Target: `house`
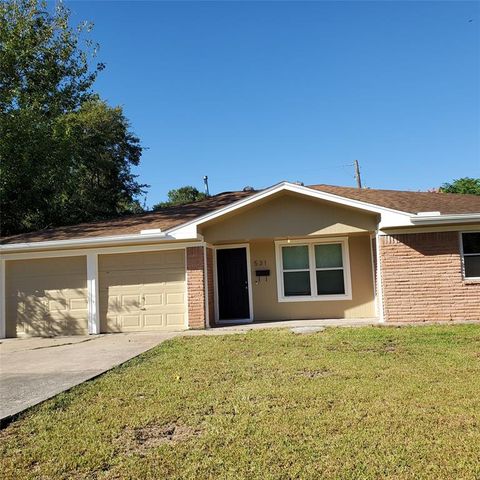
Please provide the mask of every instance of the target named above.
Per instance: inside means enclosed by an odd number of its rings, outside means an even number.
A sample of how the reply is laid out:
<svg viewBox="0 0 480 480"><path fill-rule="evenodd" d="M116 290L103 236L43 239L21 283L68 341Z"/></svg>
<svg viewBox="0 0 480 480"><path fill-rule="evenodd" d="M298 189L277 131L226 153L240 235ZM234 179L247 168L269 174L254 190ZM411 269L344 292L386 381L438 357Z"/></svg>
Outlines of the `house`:
<svg viewBox="0 0 480 480"><path fill-rule="evenodd" d="M480 196L364 189L319 185L306 186L283 182L262 190L221 193L199 202L112 220L58 228L4 238L0 248L1 336L72 334L150 330L201 329L224 323L296 319L349 318L378 318L380 322L403 322L480 320Z"/></svg>

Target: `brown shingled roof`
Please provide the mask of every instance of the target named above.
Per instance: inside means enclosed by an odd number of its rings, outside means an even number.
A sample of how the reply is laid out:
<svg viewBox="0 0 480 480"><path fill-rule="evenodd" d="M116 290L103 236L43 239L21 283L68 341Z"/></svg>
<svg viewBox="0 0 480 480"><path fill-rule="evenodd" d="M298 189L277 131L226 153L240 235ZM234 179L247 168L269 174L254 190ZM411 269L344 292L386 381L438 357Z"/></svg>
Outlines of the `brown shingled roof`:
<svg viewBox="0 0 480 480"><path fill-rule="evenodd" d="M81 238L135 234L139 234L142 229L159 229L165 231L223 207L254 193L254 191L241 192L224 192L201 201L177 206L166 207L154 212L124 216L108 220L78 224L76 225L53 228L29 233L20 234L3 238L1 244L7 244Z"/></svg>
<svg viewBox="0 0 480 480"><path fill-rule="evenodd" d="M327 185L319 184L321 185L311 185L310 188L379 206L414 214L421 212L438 211L442 214L459 214L480 213L480 196L430 192L399 191L395 190L365 189Z"/></svg>
<svg viewBox="0 0 480 480"><path fill-rule="evenodd" d="M158 211L134 215L130 215L108 220L55 228L3 238L0 243L5 244L100 237L120 235L137 234L142 230L159 228L164 231L183 224L254 194L259 191L239 191L221 193L205 200L183 205L164 208ZM423 211L439 211L443 214L457 214L480 213L480 196L439 193L368 189L361 189L328 185L312 185L308 188L333 194L347 198L413 214Z"/></svg>

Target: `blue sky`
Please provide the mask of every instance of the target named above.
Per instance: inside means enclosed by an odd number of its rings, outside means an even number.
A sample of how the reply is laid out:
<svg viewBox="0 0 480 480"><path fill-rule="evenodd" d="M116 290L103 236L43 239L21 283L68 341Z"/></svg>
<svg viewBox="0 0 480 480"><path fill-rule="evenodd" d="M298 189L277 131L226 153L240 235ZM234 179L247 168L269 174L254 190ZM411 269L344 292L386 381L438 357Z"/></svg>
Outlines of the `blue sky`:
<svg viewBox="0 0 480 480"><path fill-rule="evenodd" d="M480 175L480 2L414 2L410 1L342 2L213 2L67 1L74 23L87 18L96 24L91 36L101 44L99 59L107 64L95 87L111 105L121 105L146 149L138 172L141 181L150 184L147 206L164 199L169 189L188 184L202 188L202 176L208 173L212 193L252 186L259 189L282 180L354 186L352 161L359 159L364 184L372 188L427 189L458 177Z"/></svg>

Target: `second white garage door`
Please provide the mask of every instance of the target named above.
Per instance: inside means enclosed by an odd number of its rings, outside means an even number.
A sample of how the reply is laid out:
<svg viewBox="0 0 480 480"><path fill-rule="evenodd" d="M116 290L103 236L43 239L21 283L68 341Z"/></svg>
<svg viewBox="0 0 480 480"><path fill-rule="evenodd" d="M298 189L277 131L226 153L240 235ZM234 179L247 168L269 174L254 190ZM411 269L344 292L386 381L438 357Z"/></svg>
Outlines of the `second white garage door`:
<svg viewBox="0 0 480 480"><path fill-rule="evenodd" d="M157 252L104 255L99 255L99 280L101 332L123 332L147 330L176 330L181 329L185 326L186 306L185 253L183 249Z"/></svg>

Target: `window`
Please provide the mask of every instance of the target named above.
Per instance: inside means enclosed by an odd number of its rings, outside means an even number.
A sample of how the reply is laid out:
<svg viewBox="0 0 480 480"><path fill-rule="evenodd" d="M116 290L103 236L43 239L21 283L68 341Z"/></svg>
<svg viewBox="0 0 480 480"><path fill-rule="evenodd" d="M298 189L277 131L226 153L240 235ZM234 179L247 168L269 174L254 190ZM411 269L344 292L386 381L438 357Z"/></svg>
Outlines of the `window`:
<svg viewBox="0 0 480 480"><path fill-rule="evenodd" d="M348 244L346 239L330 239L323 241L315 240L304 241L276 242L277 264L278 294L279 301L337 300L350 299L350 279L348 267Z"/></svg>
<svg viewBox="0 0 480 480"><path fill-rule="evenodd" d="M465 232L461 234L461 243L463 258L464 274L465 278L471 278L480 279L480 232L473 232L469 233Z"/></svg>
<svg viewBox="0 0 480 480"><path fill-rule="evenodd" d="M301 246L290 246L282 247L283 279L285 296L298 296L311 295L309 260L308 246L303 245Z"/></svg>

